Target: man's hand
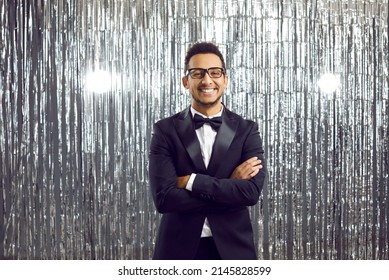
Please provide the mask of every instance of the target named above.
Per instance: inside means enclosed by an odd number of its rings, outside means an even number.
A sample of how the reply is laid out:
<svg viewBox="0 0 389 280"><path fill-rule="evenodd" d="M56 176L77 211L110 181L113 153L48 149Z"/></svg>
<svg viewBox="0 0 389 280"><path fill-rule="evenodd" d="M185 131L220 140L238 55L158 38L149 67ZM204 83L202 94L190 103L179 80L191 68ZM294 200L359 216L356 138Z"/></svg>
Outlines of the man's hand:
<svg viewBox="0 0 389 280"><path fill-rule="evenodd" d="M190 178L190 175L186 175L186 176L177 177L177 187L180 188L185 189L186 186Z"/></svg>
<svg viewBox="0 0 389 280"><path fill-rule="evenodd" d="M261 162L257 157L252 157L241 164L235 168L235 169L230 177L232 179L250 179L255 176L259 172L262 167Z"/></svg>

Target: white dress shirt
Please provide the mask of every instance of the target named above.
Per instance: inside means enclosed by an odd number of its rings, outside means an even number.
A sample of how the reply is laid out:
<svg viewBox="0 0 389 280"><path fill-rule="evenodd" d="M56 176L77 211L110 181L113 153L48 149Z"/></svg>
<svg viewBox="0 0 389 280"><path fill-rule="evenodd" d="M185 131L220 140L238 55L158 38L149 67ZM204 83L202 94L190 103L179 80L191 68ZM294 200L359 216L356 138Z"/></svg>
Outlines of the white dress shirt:
<svg viewBox="0 0 389 280"><path fill-rule="evenodd" d="M213 147L217 133L217 131L213 130L209 124L205 123L202 127L196 129L196 132L200 145L202 157L206 168L208 167L212 152ZM202 232L201 237L207 237L212 236L212 234L207 218L205 221ZM202 114L197 111L192 107L191 108L192 117L197 114L205 118L221 117L223 110L223 105L222 110L215 115L211 116L206 116ZM188 182L186 186L186 190L191 191L196 174L192 173Z"/></svg>

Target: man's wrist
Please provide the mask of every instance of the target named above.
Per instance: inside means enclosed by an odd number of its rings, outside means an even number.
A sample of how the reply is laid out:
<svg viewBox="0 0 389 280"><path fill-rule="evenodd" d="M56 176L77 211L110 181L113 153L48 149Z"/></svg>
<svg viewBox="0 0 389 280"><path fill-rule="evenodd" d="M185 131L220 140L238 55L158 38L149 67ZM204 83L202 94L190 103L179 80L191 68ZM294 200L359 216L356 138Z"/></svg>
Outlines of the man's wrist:
<svg viewBox="0 0 389 280"><path fill-rule="evenodd" d="M191 176L189 175L185 175L187 176L183 176L177 177L177 187L180 188L184 189L186 188Z"/></svg>

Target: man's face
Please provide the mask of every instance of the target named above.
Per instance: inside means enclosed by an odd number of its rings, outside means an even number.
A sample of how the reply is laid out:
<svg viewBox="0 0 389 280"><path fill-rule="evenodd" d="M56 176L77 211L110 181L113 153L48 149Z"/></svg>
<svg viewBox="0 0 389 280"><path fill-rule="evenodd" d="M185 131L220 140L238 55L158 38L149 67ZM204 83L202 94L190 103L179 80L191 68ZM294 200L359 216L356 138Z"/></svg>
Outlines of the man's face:
<svg viewBox="0 0 389 280"><path fill-rule="evenodd" d="M192 96L192 104L193 108L201 112L205 109L206 110L213 107L220 109L221 97L227 85L228 81L227 76L223 75L218 78L211 78L208 73L205 73L204 77L199 79L192 78L190 75L182 77L182 80L184 87L189 90L189 91ZM197 54L191 57L188 69L196 68L200 68L207 69L214 67L218 67L222 68L222 63L220 59L217 55L210 53L205 54Z"/></svg>

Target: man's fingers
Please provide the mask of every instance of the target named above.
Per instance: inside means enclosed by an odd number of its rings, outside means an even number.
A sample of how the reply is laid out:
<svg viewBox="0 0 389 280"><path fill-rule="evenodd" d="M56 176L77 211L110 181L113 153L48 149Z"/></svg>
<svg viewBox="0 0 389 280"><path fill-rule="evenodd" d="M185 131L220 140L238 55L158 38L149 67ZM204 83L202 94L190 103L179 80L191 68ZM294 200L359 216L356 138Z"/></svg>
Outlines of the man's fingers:
<svg viewBox="0 0 389 280"><path fill-rule="evenodd" d="M261 160L256 157L253 157L249 159L244 162L245 164L243 165L255 166L259 165L261 162Z"/></svg>
<svg viewBox="0 0 389 280"><path fill-rule="evenodd" d="M262 170L262 165L257 165L254 169L250 174L250 176L251 178L258 174L260 170L261 168Z"/></svg>
<svg viewBox="0 0 389 280"><path fill-rule="evenodd" d="M256 157L251 157L238 166L234 171L231 177L231 178L238 179L249 179L253 177L257 174L258 174L259 170L262 169L261 160Z"/></svg>
<svg viewBox="0 0 389 280"><path fill-rule="evenodd" d="M259 157L252 157L250 158L244 162L248 163L251 163L259 159L257 158Z"/></svg>

